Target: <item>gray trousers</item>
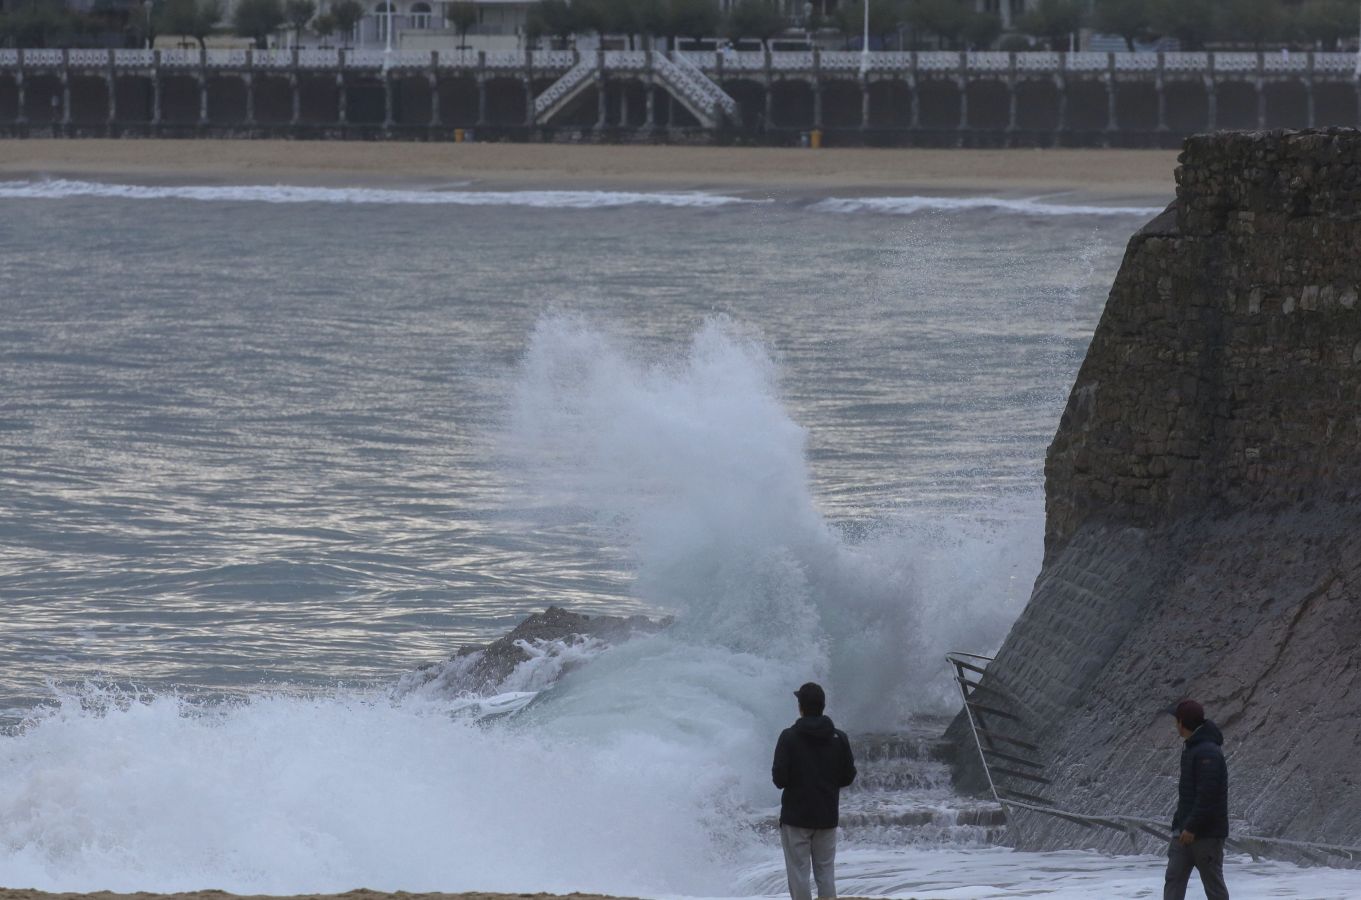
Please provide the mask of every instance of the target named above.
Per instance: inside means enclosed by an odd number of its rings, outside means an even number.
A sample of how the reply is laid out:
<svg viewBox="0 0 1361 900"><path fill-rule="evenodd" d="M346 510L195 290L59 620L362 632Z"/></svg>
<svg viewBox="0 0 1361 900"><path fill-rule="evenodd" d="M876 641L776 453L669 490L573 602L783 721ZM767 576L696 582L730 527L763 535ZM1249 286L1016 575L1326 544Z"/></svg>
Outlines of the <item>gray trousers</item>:
<svg viewBox="0 0 1361 900"><path fill-rule="evenodd" d="M837 829L811 829L782 825L780 830L790 893L792 900L812 900L809 875L810 863L818 891L817 896L826 900L836 897L834 872Z"/></svg>
<svg viewBox="0 0 1361 900"><path fill-rule="evenodd" d="M1223 876L1224 840L1213 838L1197 839L1189 845L1183 845L1175 837L1170 843L1164 890L1164 900L1184 900L1190 875L1193 869L1198 870L1207 900L1229 900L1229 894Z"/></svg>

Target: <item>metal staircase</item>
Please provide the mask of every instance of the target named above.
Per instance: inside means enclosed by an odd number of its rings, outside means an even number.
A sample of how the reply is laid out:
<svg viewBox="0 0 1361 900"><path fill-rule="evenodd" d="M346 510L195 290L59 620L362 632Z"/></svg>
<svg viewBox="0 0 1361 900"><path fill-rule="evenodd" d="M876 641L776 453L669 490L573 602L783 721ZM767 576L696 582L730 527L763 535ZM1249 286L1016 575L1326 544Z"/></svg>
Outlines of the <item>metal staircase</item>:
<svg viewBox="0 0 1361 900"><path fill-rule="evenodd" d="M582 56L579 61L534 100L534 122L545 123L557 115L590 85L597 70L597 62L595 56Z"/></svg>
<svg viewBox="0 0 1361 900"><path fill-rule="evenodd" d="M715 127L725 116L732 121L738 121L739 114L737 102L679 51L668 53L653 53L654 71L672 91L706 127ZM700 111L693 108L692 104L699 107Z"/></svg>
<svg viewBox="0 0 1361 900"><path fill-rule="evenodd" d="M1024 810L1062 819L1087 828L1100 827L1125 832L1136 852L1140 852L1139 835L1149 835L1164 844L1171 838L1168 822L1128 815L1090 815L1062 809L1041 793L1052 783L1045 777L1040 745L1031 739L1026 706L994 675L987 675L986 668L992 657L952 651L945 658L953 666L973 738L993 798L1005 811ZM1229 835L1225 845L1258 858L1271 857L1342 866L1361 863L1361 848L1240 834Z"/></svg>
<svg viewBox="0 0 1361 900"><path fill-rule="evenodd" d="M736 121L739 117L738 105L735 100L701 70L679 53L608 51L584 57L534 100L534 122L546 125L560 114L589 86L597 82L593 76L614 72L636 75L649 72L704 128L716 128L726 119Z"/></svg>

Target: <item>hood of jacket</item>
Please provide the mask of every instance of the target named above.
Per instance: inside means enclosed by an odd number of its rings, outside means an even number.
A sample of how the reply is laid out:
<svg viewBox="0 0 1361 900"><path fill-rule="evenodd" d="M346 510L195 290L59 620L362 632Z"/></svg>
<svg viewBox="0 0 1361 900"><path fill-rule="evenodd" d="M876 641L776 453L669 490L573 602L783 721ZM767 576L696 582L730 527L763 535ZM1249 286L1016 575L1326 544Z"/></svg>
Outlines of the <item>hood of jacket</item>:
<svg viewBox="0 0 1361 900"><path fill-rule="evenodd" d="M1211 721L1207 720L1185 741L1185 745L1188 749L1202 743L1211 743L1222 746L1224 742L1223 734L1217 726Z"/></svg>
<svg viewBox="0 0 1361 900"><path fill-rule="evenodd" d="M831 719L825 715L801 716L792 727L800 736L817 741L831 740L836 730Z"/></svg>

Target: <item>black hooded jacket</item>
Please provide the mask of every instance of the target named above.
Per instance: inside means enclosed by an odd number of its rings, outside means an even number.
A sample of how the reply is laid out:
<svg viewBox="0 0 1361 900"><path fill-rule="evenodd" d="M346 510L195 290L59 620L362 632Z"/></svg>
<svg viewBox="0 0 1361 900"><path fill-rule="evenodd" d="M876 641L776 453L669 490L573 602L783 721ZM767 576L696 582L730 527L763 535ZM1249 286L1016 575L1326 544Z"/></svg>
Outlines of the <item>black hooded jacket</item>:
<svg viewBox="0 0 1361 900"><path fill-rule="evenodd" d="M780 825L815 829L835 828L838 824L839 789L850 785L857 774L848 737L835 728L831 719L824 715L802 717L780 734L775 751L772 772L774 785L782 790Z"/></svg>
<svg viewBox="0 0 1361 900"><path fill-rule="evenodd" d="M1223 838L1228 836L1227 790L1228 786L1227 767L1222 751L1223 735L1214 722L1206 721L1187 738L1181 755L1178 804L1172 822L1172 830L1175 835L1187 830L1197 838Z"/></svg>

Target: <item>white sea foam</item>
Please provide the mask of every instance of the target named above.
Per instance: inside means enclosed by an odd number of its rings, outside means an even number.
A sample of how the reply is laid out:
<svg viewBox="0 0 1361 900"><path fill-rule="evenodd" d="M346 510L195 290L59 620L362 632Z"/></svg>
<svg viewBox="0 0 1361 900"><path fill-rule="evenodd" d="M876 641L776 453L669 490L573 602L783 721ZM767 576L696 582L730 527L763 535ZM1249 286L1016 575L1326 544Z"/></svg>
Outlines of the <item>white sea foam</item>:
<svg viewBox="0 0 1361 900"><path fill-rule="evenodd" d="M0 883L59 889L163 890L216 887L244 893L297 893L367 887L413 889L589 890L635 896L732 893L742 874L778 851L752 825L778 802L767 775L773 738L794 716L791 687L814 677L828 682L833 716L854 727L889 727L916 708L939 711L947 690L939 653L967 635L969 648L988 649L1016 609L998 601L1019 564L1025 572L1039 563L1036 519L1014 532L964 523L936 523L935 534L892 528L851 543L818 514L809 483L802 430L781 403L777 369L761 341L722 321L710 322L680 351L649 359L632 343L579 318L543 319L529 342L505 437L528 494L551 508L565 501L595 511L601 538L631 547L642 595L681 614L673 629L604 649L581 641L528 645L531 657L497 688L500 697L450 697L434 692L267 696L207 710L176 697L123 698L95 690L65 693L58 708L0 746Z"/></svg>
<svg viewBox="0 0 1361 900"><path fill-rule="evenodd" d="M185 200L211 202L425 205L530 207L544 209L589 209L634 206L709 208L752 202L737 197L701 192L646 192L573 190L475 191L314 187L290 185L226 185L222 186L121 184L61 179L0 182L0 199L56 199L87 197L145 200Z"/></svg>
<svg viewBox="0 0 1361 900"><path fill-rule="evenodd" d="M981 210L1000 213L1042 217L1063 216L1120 216L1149 218L1162 212L1164 207L1114 206L1061 203L1042 198L1006 198L985 196L967 197L939 196L904 196L900 197L882 197L828 198L814 203L810 208L815 211L846 214L869 213L908 215L924 212L948 212Z"/></svg>

